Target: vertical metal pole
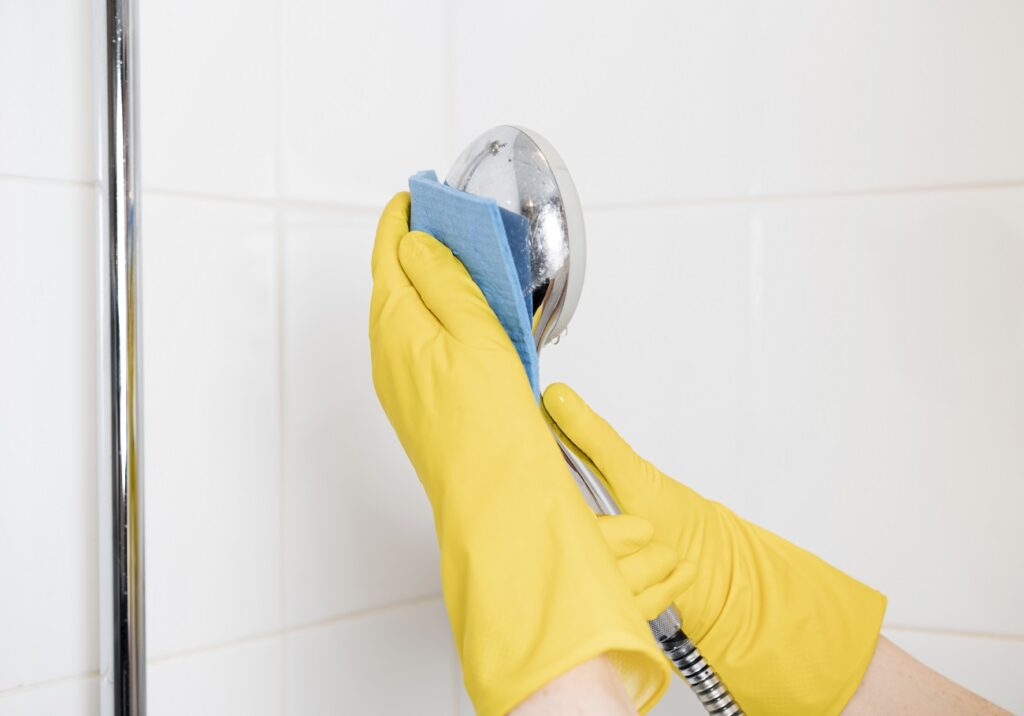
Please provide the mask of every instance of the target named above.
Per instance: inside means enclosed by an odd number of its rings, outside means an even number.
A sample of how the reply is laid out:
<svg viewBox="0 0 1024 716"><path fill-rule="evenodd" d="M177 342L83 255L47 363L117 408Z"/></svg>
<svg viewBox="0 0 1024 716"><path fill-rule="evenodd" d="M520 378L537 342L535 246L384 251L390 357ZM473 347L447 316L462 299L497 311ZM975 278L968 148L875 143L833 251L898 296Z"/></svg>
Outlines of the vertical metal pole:
<svg viewBox="0 0 1024 716"><path fill-rule="evenodd" d="M100 575L100 702L103 716L144 716L146 709L146 676L143 547L143 487L140 305L139 200L137 90L137 5L135 0L94 0L96 23L96 86L99 127L98 342L98 424Z"/></svg>

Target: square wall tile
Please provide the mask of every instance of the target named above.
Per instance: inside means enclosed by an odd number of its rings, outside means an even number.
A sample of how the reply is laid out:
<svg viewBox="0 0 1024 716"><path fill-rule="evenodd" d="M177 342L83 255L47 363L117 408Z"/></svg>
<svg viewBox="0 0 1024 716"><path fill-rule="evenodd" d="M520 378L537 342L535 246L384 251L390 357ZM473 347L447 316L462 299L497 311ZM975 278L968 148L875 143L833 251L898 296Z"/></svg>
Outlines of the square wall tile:
<svg viewBox="0 0 1024 716"><path fill-rule="evenodd" d="M282 147L284 193L290 198L357 204L380 209L395 191L405 188L408 177L420 169L435 169L443 176L454 157L450 134L450 56L445 0L383 0L371 3L334 3L317 0L290 0L282 5L283 130Z"/></svg>
<svg viewBox="0 0 1024 716"><path fill-rule="evenodd" d="M94 191L85 187L0 180L0 335L4 346L0 354L0 529L0 562L4 571L0 605L0 691L23 685L84 674L97 669L97 541L95 355L96 351L95 214Z"/></svg>
<svg viewBox="0 0 1024 716"><path fill-rule="evenodd" d="M748 468L762 496L761 522L889 595L888 622L899 625L1024 634L1024 576L1006 566L1024 564L1024 530L1016 509L1024 500L1022 436L1024 432L1024 326L1019 311L1024 302L1024 189L785 203L760 207L752 245L758 289L753 303Z"/></svg>
<svg viewBox="0 0 1024 716"><path fill-rule="evenodd" d="M95 178L94 100L93 96L92 5L91 0L48 0L39 2L0 2L0 104L0 174L89 181Z"/></svg>
<svg viewBox="0 0 1024 716"><path fill-rule="evenodd" d="M376 217L321 211L290 211L286 213L284 292L284 385L286 493L286 561L287 619L291 626L325 619L349 612L440 591L437 549L430 507L421 486L377 400L372 384L367 329L371 285L370 260Z"/></svg>
<svg viewBox="0 0 1024 716"><path fill-rule="evenodd" d="M743 207L705 207L701 208L590 212L587 217L586 279L580 302L567 333L556 344L545 347L541 354L542 382L562 381L572 386L630 442L637 451L682 482L743 512L752 506L758 492L750 490L742 459L749 323L748 288L748 210Z"/></svg>
<svg viewBox="0 0 1024 716"><path fill-rule="evenodd" d="M752 96L744 33L746 8L739 2L661 2L654 0L597 6L582 0L554 3L532 0L511 5L454 0L455 125L457 150L494 124L521 124L538 131L556 147L570 168L584 204L616 205L746 193L750 181L748 120Z"/></svg>
<svg viewBox="0 0 1024 716"><path fill-rule="evenodd" d="M1024 18L1024 4L1009 2L935 2L916 0L896 4L879 0L845 0L823 3L812 0L788 0L770 3L746 3L750 17L749 53L753 61L749 82L756 96L751 117L759 179L756 189L769 194L1024 180L1024 144L1019 137L1024 121L1024 85L1020 77L1024 48L1020 39Z"/></svg>
<svg viewBox="0 0 1024 716"><path fill-rule="evenodd" d="M140 116L142 127L142 175L145 186L168 190L240 196L271 197L275 192L275 151L277 116L280 109L275 93L276 71L276 35L275 0L177 0L173 2L140 2Z"/></svg>
<svg viewBox="0 0 1024 716"><path fill-rule="evenodd" d="M192 716L284 716L284 637L273 637L149 663L147 679L147 699L149 712L155 716L178 716L183 713Z"/></svg>
<svg viewBox="0 0 1024 716"><path fill-rule="evenodd" d="M884 634L897 645L928 666L1012 713L1024 713L1024 686L1020 679L1020 666L1024 661L1024 640L995 637L977 637L892 629L886 629Z"/></svg>
<svg viewBox="0 0 1024 716"><path fill-rule="evenodd" d="M309 716L341 714L390 714L413 713L424 716L450 716L455 709L454 664L449 626L440 600L419 605L384 611L359 618L289 632L287 638L287 713Z"/></svg>
<svg viewBox="0 0 1024 716"><path fill-rule="evenodd" d="M21 689L0 693L0 716L50 716L57 713L63 716L99 716L99 700L98 677L92 676L83 678Z"/></svg>
<svg viewBox="0 0 1024 716"><path fill-rule="evenodd" d="M143 242L146 510L148 650L153 657L268 632L280 627L281 607L277 271L275 249L275 211L265 207L146 195Z"/></svg>

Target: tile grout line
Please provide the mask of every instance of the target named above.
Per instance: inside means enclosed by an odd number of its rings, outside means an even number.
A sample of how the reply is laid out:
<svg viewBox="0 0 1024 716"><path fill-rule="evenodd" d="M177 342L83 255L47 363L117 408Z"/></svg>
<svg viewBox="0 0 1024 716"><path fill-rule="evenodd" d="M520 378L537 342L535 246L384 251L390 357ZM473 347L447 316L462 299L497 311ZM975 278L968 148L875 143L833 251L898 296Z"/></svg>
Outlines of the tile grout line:
<svg viewBox="0 0 1024 716"><path fill-rule="evenodd" d="M446 97L447 105L447 126L446 149L451 157L456 157L459 149L455 146L457 131L456 55L455 28L455 0L444 0L443 11L445 15L444 22L446 33L446 44L445 59L448 82Z"/></svg>
<svg viewBox="0 0 1024 716"><path fill-rule="evenodd" d="M285 206L282 202L284 183L284 175L283 44L283 0L273 0L274 27L273 36L273 84L272 95L274 100L273 137L274 152L273 158L275 204L275 261L277 292L276 310L278 413L277 445L279 544L279 627L284 630L279 646L280 714L286 716L288 709L288 649L287 626L288 613L287 556L287 531L286 416L285 281Z"/></svg>
<svg viewBox="0 0 1024 716"><path fill-rule="evenodd" d="M756 195L731 195L716 197L655 201L597 202L584 204L584 211L600 212L681 209L783 204L808 202L939 194L946 193L993 191L1024 188L1024 180L943 184L827 192L806 192ZM222 201L249 204L278 205L290 208L315 209L376 215L379 208L369 204L287 198L283 196L277 199L191 192L154 187L145 190L151 194L171 197Z"/></svg>
<svg viewBox="0 0 1024 716"><path fill-rule="evenodd" d="M458 651L453 640L449 647L449 656L452 670L453 708L453 716L461 716L461 688L462 684L461 671L461 665L458 656Z"/></svg>
<svg viewBox="0 0 1024 716"><path fill-rule="evenodd" d="M310 622L258 632L234 639L195 647L172 652L148 659L148 664L157 664L207 653L225 650L275 638L281 638L293 633L329 627L365 618L378 616L414 607L427 605L440 602L443 598L439 592L396 602L391 604L363 609Z"/></svg>
<svg viewBox="0 0 1024 716"><path fill-rule="evenodd" d="M275 210L275 249L276 291L275 314L277 338L277 399L278 403L277 452L279 557L278 561L279 577L279 623L282 629L286 628L288 611L287 602L288 595L287 580L287 507L286 503L287 483L285 447L286 441L285 344L284 293L285 270L284 229L283 209L279 206ZM286 702L287 664L287 649L283 647L285 652L281 660L281 683L283 706Z"/></svg>
<svg viewBox="0 0 1024 716"><path fill-rule="evenodd" d="M144 191L147 195L178 199L187 199L228 203L255 206L277 207L287 209L303 209L345 212L360 215L376 215L380 208L367 204L349 203L338 201L295 199L284 197L248 197L244 196L169 189L158 187L145 187Z"/></svg>
<svg viewBox="0 0 1024 716"><path fill-rule="evenodd" d="M432 604L443 600L442 594L438 592L408 598L389 604L371 607L350 612L344 614L289 626L283 631L290 632L301 632L363 618L388 614L408 608Z"/></svg>
<svg viewBox="0 0 1024 716"><path fill-rule="evenodd" d="M98 184L97 180L74 179L12 174L6 174L0 173L0 182L19 183L38 184L50 186L58 186L92 188Z"/></svg>
<svg viewBox="0 0 1024 716"><path fill-rule="evenodd" d="M780 204L821 201L831 201L864 198L876 198L963 192L993 191L1024 188L1024 178L1015 180L940 184L885 187L816 192L812 191L770 194L742 195L729 195L718 197L656 201L596 202L588 204L584 203L584 210L600 212L671 209Z"/></svg>
<svg viewBox="0 0 1024 716"><path fill-rule="evenodd" d="M179 660L201 655L214 653L280 638L285 634L286 630L282 628L257 632L233 639L184 649L167 653L147 659L147 664L151 666Z"/></svg>
<svg viewBox="0 0 1024 716"><path fill-rule="evenodd" d="M8 688L0 689L0 700L8 696L71 683L99 677L99 671L92 671L68 676L58 677L41 681L20 685Z"/></svg>
<svg viewBox="0 0 1024 716"><path fill-rule="evenodd" d="M584 211L599 212L678 209L778 204L865 198L929 195L945 193L993 191L1024 188L1024 179L1016 180L957 183L857 189L837 191L805 192L753 195L731 195L704 198L648 201L598 202L584 204ZM375 204L326 200L290 198L280 195L273 197L260 197L212 193L143 186L143 193L147 195L299 209L317 209L375 216L380 208ZM94 187L96 181L0 174L0 182L20 182L60 186Z"/></svg>
<svg viewBox="0 0 1024 716"><path fill-rule="evenodd" d="M890 630L896 632L923 634L939 636L1017 643L1024 642L1024 634L1006 634L991 632L951 629L936 627L920 627L905 625L883 623L882 631Z"/></svg>
<svg viewBox="0 0 1024 716"><path fill-rule="evenodd" d="M173 199L187 199L208 202L220 202L226 204L237 204L249 206L280 207L286 209L302 209L343 212L361 216L376 215L380 208L369 204L361 204L336 201L321 201L310 199L289 199L285 197L248 197L226 194L209 194L205 192L191 192L157 186L147 186L142 189L146 196Z"/></svg>

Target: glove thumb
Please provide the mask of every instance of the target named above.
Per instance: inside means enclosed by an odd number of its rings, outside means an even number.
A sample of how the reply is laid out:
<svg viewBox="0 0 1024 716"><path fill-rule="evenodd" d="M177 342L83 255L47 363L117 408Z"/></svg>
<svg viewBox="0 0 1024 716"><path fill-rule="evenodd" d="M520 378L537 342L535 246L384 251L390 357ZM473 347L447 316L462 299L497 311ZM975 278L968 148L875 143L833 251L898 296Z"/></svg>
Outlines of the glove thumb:
<svg viewBox="0 0 1024 716"><path fill-rule="evenodd" d="M398 248L398 255L401 267L426 307L449 333L470 346L488 343L511 344L509 339L481 291L462 264L447 247L428 234L413 230L402 238Z"/></svg>

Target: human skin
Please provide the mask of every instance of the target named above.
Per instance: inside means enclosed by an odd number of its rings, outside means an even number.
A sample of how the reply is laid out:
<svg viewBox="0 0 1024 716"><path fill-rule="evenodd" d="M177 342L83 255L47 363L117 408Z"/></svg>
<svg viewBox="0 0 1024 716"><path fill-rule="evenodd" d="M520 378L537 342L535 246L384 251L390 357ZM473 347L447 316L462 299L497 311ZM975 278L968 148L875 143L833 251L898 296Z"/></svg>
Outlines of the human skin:
<svg viewBox="0 0 1024 716"><path fill-rule="evenodd" d="M1010 713L991 703L921 663L884 637L880 637L873 657L857 691L843 712L844 716L861 716L877 714L933 714L937 716L962 714L1005 715Z"/></svg>
<svg viewBox="0 0 1024 716"><path fill-rule="evenodd" d="M967 714L986 716L1005 715L1009 713L926 666L885 638L880 636L872 659L858 689L843 711L844 716L876 716L880 714L931 714L935 716L957 716ZM615 670L607 658L602 656L584 663L557 677L526 699L511 712L512 716L558 716L570 714L587 714L597 716L625 716L637 713L627 695Z"/></svg>

